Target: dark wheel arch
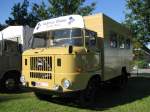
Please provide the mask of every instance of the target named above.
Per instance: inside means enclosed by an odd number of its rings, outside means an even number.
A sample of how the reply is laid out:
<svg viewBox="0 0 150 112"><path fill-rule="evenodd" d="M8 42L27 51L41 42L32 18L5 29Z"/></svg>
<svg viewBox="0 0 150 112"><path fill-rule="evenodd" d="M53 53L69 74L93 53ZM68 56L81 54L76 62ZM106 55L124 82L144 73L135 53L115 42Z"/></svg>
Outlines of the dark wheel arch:
<svg viewBox="0 0 150 112"><path fill-rule="evenodd" d="M101 83L101 79L100 75L96 74L97 75L93 75L89 80L87 84L87 86L85 90L80 93L80 97L79 100L80 98L80 102L83 106L83 104L86 105L90 105L94 103L95 99L95 97L99 89Z"/></svg>
<svg viewBox="0 0 150 112"><path fill-rule="evenodd" d="M3 92L13 92L17 90L18 88L19 90L20 81L21 73L19 71L15 70L12 70L8 71L4 74L0 80L0 90ZM13 81L13 85L10 85L13 87L11 89L7 87L10 87L6 84L12 83Z"/></svg>

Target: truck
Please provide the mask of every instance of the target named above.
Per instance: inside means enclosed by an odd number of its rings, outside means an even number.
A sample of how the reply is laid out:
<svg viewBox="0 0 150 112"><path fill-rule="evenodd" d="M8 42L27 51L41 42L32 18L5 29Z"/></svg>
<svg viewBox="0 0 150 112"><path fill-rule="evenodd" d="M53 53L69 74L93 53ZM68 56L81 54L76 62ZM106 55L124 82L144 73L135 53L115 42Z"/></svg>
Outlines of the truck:
<svg viewBox="0 0 150 112"><path fill-rule="evenodd" d="M33 28L31 28L28 26L8 26L8 27L1 31L0 32L0 90L4 92L10 92L14 91L19 88L20 82L21 71L22 61L22 52L28 48L29 47L29 43L32 36Z"/></svg>
<svg viewBox="0 0 150 112"><path fill-rule="evenodd" d="M21 81L23 85L34 90L35 95L40 99L44 99L45 96L50 98L56 94L60 95L63 94L80 92L83 93L83 98L90 101L95 95L99 87L106 83L111 83L119 87L123 87L127 82L131 67L130 68L130 63L132 60L132 47L131 38L132 36L130 31L119 23L115 21L109 17L101 13L97 14L83 17L79 15L72 15L64 16L47 20L41 21L37 24L33 32L33 39L31 49L27 50L23 52L22 63L22 72Z"/></svg>

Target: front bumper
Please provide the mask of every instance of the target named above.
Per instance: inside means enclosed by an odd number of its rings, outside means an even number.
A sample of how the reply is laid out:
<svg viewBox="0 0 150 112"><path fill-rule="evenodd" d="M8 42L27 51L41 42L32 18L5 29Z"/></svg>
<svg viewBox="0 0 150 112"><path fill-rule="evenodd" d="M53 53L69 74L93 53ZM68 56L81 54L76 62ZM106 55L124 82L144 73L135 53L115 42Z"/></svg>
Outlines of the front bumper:
<svg viewBox="0 0 150 112"><path fill-rule="evenodd" d="M61 96L75 96L79 94L81 94L79 93L83 91L84 90L72 91L64 91L66 92L61 91L57 91L40 88L32 87L23 86L24 88L30 91L43 93L44 94L54 95Z"/></svg>

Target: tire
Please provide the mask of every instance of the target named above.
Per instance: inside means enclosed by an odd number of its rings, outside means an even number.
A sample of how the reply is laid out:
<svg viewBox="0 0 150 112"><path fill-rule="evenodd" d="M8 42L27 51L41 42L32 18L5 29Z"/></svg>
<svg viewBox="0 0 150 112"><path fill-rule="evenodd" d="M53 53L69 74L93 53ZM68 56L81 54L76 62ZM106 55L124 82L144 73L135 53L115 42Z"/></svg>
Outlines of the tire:
<svg viewBox="0 0 150 112"><path fill-rule="evenodd" d="M121 76L118 77L112 80L112 84L115 88L124 89L126 87L128 80L128 75L126 71L122 71L122 72Z"/></svg>
<svg viewBox="0 0 150 112"><path fill-rule="evenodd" d="M42 100L49 101L52 97L52 95L50 94L44 94L40 92L34 92L35 96L40 100Z"/></svg>
<svg viewBox="0 0 150 112"><path fill-rule="evenodd" d="M20 80L19 82L20 78L16 76L11 74L9 74L5 75L1 80L0 83L0 87L2 92L16 92L19 88Z"/></svg>
<svg viewBox="0 0 150 112"><path fill-rule="evenodd" d="M94 103L95 101L96 95L99 89L100 85L100 78L98 77L93 77L89 82L86 89L85 90L81 92L80 97L80 103L83 105L90 105Z"/></svg>

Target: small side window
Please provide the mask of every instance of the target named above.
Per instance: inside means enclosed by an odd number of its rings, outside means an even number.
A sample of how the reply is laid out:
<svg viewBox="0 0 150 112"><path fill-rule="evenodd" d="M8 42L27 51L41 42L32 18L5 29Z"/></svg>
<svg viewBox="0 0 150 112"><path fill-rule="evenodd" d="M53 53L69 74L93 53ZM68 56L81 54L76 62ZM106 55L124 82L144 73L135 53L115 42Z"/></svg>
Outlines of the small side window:
<svg viewBox="0 0 150 112"><path fill-rule="evenodd" d="M117 34L113 32L112 34L111 32L110 39L110 47L113 48L117 48Z"/></svg>
<svg viewBox="0 0 150 112"><path fill-rule="evenodd" d="M130 39L127 39L126 42L126 48L129 49L130 49L130 45L131 47L130 43Z"/></svg>

